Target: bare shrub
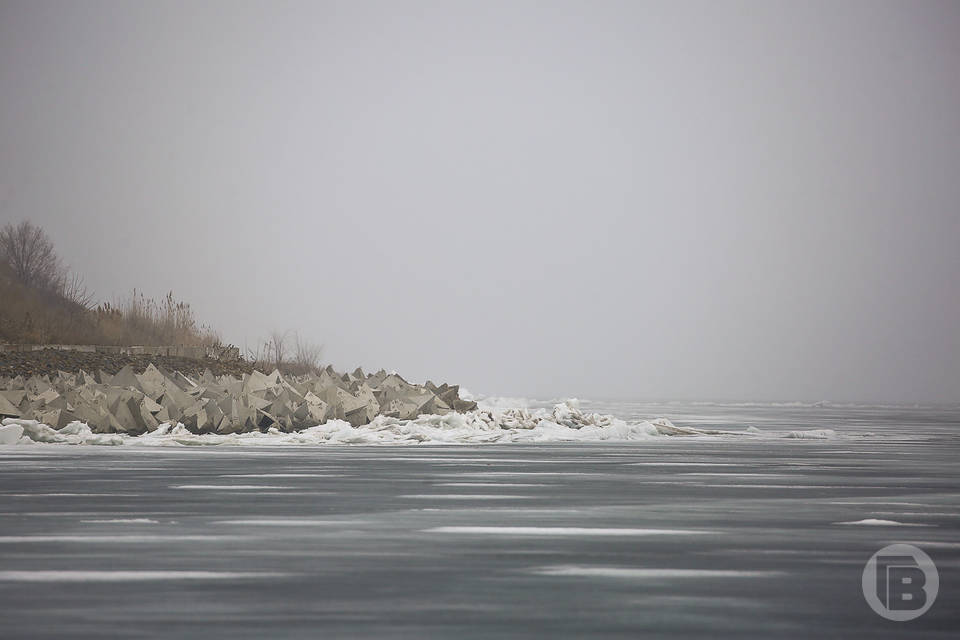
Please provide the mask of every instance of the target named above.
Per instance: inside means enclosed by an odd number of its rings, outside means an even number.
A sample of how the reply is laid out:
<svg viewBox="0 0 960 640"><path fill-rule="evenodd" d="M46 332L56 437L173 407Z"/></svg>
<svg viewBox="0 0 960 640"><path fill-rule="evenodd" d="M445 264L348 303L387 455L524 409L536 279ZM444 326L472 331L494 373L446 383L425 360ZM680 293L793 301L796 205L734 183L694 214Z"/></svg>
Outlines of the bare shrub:
<svg viewBox="0 0 960 640"><path fill-rule="evenodd" d="M76 273L65 273L62 279L61 289L60 293L66 301L74 305L84 311L90 311L96 306L94 294L87 288L82 277Z"/></svg>
<svg viewBox="0 0 960 640"><path fill-rule="evenodd" d="M303 339L298 332L290 330L273 330L267 339L258 342L252 347L247 347L245 356L247 361L257 370L266 371L276 369L285 374L303 375L309 373L319 373L320 367L320 358L322 354L322 346Z"/></svg>
<svg viewBox="0 0 960 640"><path fill-rule="evenodd" d="M294 340L295 354L293 364L297 370L294 372L299 374L314 373L319 373L320 365L320 360L323 350L323 346L311 342L302 338L299 333L294 333Z"/></svg>
<svg viewBox="0 0 960 640"><path fill-rule="evenodd" d="M269 339L266 341L266 350L268 358L276 369L281 369L286 362L288 342L291 332L290 330L283 331L275 330L271 332Z"/></svg>

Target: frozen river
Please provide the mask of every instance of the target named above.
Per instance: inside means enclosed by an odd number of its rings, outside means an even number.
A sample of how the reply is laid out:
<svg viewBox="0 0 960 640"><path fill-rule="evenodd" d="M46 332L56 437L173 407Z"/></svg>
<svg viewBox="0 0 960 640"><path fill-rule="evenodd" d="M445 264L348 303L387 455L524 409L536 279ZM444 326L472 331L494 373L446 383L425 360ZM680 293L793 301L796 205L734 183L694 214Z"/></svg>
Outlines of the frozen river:
<svg viewBox="0 0 960 640"><path fill-rule="evenodd" d="M637 637L642 634L727 637L957 637L960 624L960 411L944 409L674 405L606 403L586 407L632 419L664 415L680 426L775 432L797 429L834 429L836 438L665 437L637 442L432 446L118 447L23 445L0 447L0 634L5 638L198 637L226 638L332 637ZM904 624L883 620L866 605L861 589L862 566L875 551L892 542L910 542L930 554L941 574L938 600L924 616Z"/></svg>

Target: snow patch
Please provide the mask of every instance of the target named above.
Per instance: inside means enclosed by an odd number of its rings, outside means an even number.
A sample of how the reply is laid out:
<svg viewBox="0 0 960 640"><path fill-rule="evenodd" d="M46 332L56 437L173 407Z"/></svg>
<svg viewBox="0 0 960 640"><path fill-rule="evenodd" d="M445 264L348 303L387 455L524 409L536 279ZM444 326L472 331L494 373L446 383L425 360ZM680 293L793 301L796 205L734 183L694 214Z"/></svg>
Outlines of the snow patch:
<svg viewBox="0 0 960 640"><path fill-rule="evenodd" d="M21 425L13 423L14 424L5 424L0 427L0 445L13 445L17 443L23 435L24 429Z"/></svg>
<svg viewBox="0 0 960 640"><path fill-rule="evenodd" d="M913 523L905 523L892 520L869 518L856 521L839 522L833 523L839 525L854 525L877 526L899 526L922 527L932 526L932 525Z"/></svg>
<svg viewBox="0 0 960 640"><path fill-rule="evenodd" d="M6 418L1 422L4 427L15 425L22 428L22 433L28 443L86 444L99 445L119 445L124 443L123 437L118 434L94 434L86 423L73 421L58 431L47 425L34 420ZM19 442L24 443L23 438Z"/></svg>
<svg viewBox="0 0 960 640"><path fill-rule="evenodd" d="M796 439L832 439L836 438L836 432L831 429L817 429L813 430L790 431L786 436L787 438Z"/></svg>
<svg viewBox="0 0 960 640"><path fill-rule="evenodd" d="M59 431L33 420L5 419L3 425L23 428L23 436L18 438L18 444L122 445L155 446L263 446L286 445L468 444L562 442L643 441L669 436L702 437L755 437L757 432L727 431L676 426L665 418L628 422L608 414L586 413L580 410L576 399L569 399L550 408L529 409L520 407L498 408L499 402L492 402L475 411L442 415L424 415L411 420L378 416L368 424L355 427L343 420L331 420L323 424L288 433L273 428L267 431L230 434L194 434L182 424L163 423L154 431L138 436L93 433L83 422L72 422ZM775 433L767 437L810 438L820 439L837 437L832 429ZM14 429L6 438L11 439L17 433Z"/></svg>

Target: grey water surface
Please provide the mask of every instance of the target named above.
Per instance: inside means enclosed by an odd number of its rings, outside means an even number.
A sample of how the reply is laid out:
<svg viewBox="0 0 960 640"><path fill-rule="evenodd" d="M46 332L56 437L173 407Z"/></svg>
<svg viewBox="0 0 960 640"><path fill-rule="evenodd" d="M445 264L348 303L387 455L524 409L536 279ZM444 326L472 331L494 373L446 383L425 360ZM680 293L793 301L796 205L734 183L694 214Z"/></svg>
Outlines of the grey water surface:
<svg viewBox="0 0 960 640"><path fill-rule="evenodd" d="M474 446L174 447L23 445L0 447L0 635L4 638L285 638L386 637L391 638L586 637L956 637L960 628L960 409L937 408L608 403L584 403L584 409L633 418L669 417L676 425L742 431L754 426L764 436L668 437L636 442L511 444ZM889 622L869 609L860 588L863 565L877 549L894 542L912 542L934 559L940 574L939 597L927 613L911 622ZM834 429L836 438L785 439L792 430ZM845 524L867 519L895 521L900 525Z"/></svg>

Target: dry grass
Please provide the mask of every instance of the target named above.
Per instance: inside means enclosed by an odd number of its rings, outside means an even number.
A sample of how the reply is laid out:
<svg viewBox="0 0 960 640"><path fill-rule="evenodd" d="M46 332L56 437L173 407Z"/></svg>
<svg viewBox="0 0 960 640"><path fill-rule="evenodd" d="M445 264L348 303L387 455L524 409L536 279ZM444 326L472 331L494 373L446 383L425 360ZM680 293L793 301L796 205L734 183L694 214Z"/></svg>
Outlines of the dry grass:
<svg viewBox="0 0 960 640"><path fill-rule="evenodd" d="M167 345L210 346L220 345L220 338L214 330L198 323L189 304L175 299L172 292L159 300L148 298L136 290L128 297L113 304L107 303L97 305L78 274L70 272L61 262L48 236L40 227L26 221L17 225L7 224L0 231L0 342L29 344L82 344L163 346Z"/></svg>
<svg viewBox="0 0 960 640"><path fill-rule="evenodd" d="M175 299L171 291L161 301L145 297L143 293L135 290L130 296L114 304L106 303L99 306L93 311L98 329L108 344L133 345L176 345L211 346L220 344L219 334L205 325L199 325L189 304Z"/></svg>
<svg viewBox="0 0 960 640"><path fill-rule="evenodd" d="M25 344L95 344L128 346L133 345L174 345L207 346L220 344L220 338L212 329L198 323L189 304L176 300L171 292L159 302L135 291L129 297L114 304L106 303L90 309L88 300L78 301L69 297L62 292L29 287L20 282L5 263L0 262L0 341Z"/></svg>

